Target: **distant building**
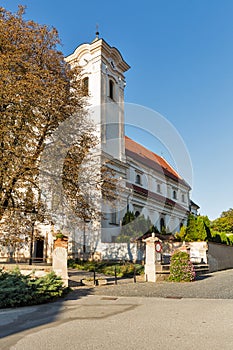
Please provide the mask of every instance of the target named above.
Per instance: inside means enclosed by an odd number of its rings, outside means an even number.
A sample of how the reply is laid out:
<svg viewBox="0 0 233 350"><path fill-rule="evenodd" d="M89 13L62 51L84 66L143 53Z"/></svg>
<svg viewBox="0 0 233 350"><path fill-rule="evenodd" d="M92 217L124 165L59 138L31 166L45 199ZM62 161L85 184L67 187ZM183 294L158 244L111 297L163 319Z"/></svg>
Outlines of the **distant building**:
<svg viewBox="0 0 233 350"><path fill-rule="evenodd" d="M194 215L195 216L199 215L198 214L198 211L200 208L198 205L191 200L190 201L190 213Z"/></svg>

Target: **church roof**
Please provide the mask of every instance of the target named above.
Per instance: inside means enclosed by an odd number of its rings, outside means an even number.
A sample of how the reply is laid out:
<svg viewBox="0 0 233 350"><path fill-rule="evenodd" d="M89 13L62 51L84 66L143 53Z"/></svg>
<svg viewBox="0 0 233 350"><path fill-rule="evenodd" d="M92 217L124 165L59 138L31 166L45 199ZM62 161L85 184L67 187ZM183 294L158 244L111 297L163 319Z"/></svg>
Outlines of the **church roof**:
<svg viewBox="0 0 233 350"><path fill-rule="evenodd" d="M127 136L125 136L125 148L126 156L128 156L136 161L145 165L157 171L177 182L181 183L190 188L190 187L180 176L171 166L165 159L159 156L155 153L149 150L143 146L133 140Z"/></svg>

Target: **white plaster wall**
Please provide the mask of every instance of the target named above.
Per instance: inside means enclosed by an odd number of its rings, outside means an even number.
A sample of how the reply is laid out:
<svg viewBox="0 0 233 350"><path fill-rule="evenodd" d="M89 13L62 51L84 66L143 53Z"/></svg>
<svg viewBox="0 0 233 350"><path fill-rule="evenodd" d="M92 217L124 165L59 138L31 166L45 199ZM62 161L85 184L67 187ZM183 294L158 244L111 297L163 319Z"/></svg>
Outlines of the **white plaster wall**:
<svg viewBox="0 0 233 350"><path fill-rule="evenodd" d="M136 243L102 243L101 245L97 246L96 251L101 253L101 257L102 259L117 260L122 259L120 260L133 261L142 260L144 256L142 251L138 248Z"/></svg>

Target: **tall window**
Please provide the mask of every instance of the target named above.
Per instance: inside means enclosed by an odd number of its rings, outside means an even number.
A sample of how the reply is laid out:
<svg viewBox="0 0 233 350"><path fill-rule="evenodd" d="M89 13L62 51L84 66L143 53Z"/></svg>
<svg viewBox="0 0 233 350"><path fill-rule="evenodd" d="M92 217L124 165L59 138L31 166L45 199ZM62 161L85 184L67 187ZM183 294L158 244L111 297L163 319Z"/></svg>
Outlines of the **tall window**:
<svg viewBox="0 0 233 350"><path fill-rule="evenodd" d="M165 230L165 223L164 218L161 218L160 221L160 231L162 234Z"/></svg>
<svg viewBox="0 0 233 350"><path fill-rule="evenodd" d="M111 223L116 225L117 223L117 215L116 211L115 211L111 213Z"/></svg>
<svg viewBox="0 0 233 350"><path fill-rule="evenodd" d="M186 195L182 194L182 201L184 204L185 200L185 196Z"/></svg>
<svg viewBox="0 0 233 350"><path fill-rule="evenodd" d="M174 189L173 194L173 199L177 199L177 193Z"/></svg>
<svg viewBox="0 0 233 350"><path fill-rule="evenodd" d="M85 77L82 81L83 92L85 96L88 96L89 90L89 78L87 77Z"/></svg>
<svg viewBox="0 0 233 350"><path fill-rule="evenodd" d="M141 184L141 178L139 174L137 174L135 180L136 185L137 184Z"/></svg>
<svg viewBox="0 0 233 350"><path fill-rule="evenodd" d="M113 101L114 97L114 82L111 80L109 80L109 96Z"/></svg>
<svg viewBox="0 0 233 350"><path fill-rule="evenodd" d="M157 192L160 193L161 193L161 185L159 184L157 184Z"/></svg>

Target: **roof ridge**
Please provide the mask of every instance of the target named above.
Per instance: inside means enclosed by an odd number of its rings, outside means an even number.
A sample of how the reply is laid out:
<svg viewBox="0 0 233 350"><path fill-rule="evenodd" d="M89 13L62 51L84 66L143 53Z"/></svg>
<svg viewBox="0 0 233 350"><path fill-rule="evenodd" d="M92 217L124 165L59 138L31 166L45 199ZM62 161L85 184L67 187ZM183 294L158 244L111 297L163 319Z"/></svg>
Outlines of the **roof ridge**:
<svg viewBox="0 0 233 350"><path fill-rule="evenodd" d="M173 176L176 176L177 178L182 180L182 178L178 173L169 163L166 159L160 156L154 152L150 150L144 146L132 139L126 135L125 136L125 140L135 144L138 147L147 152L144 153L149 153L148 155L141 153L138 154L148 159L151 159L147 156L151 155L153 155L153 161L157 162L162 168L167 170L168 171L173 173ZM127 146L126 147L127 149Z"/></svg>

